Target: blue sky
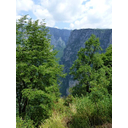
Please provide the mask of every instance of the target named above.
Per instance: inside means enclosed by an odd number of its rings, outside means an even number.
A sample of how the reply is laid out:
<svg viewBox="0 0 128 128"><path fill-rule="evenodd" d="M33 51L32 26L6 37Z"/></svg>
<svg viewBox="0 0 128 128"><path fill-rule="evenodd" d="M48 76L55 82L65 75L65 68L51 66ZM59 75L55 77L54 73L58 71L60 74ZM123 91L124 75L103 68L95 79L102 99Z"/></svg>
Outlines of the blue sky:
<svg viewBox="0 0 128 128"><path fill-rule="evenodd" d="M46 25L47 26L54 27L62 29L72 29L91 28L112 28L112 0L16 0L16 19L20 18L22 15L26 15L27 13L33 20L40 19L38 20L45 19Z"/></svg>

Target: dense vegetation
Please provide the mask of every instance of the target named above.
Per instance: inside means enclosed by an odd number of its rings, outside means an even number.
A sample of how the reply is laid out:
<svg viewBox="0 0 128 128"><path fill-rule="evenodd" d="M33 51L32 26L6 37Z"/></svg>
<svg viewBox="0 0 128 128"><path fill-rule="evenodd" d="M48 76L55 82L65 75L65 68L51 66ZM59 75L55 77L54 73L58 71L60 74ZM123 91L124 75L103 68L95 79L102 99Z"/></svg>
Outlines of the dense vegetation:
<svg viewBox="0 0 128 128"><path fill-rule="evenodd" d="M77 30L73 30L70 35L68 42L68 45L67 43L65 50L64 48L64 53L62 58L61 59L60 64L63 64L64 66L64 73L68 74L67 75L66 78L62 78L61 90L60 91L62 96L67 96L69 93L70 92L66 89L73 86L77 83L76 79L75 81L71 78L73 78L72 75L69 74L70 70L70 66L71 68L73 63L77 58L77 54L81 47L85 48L84 47L84 43L91 37L91 34L93 34L97 37L99 38L101 48L104 50L101 51L99 50L100 53L105 53L107 47L111 44L112 44L112 29L97 29L99 30L95 29L81 29Z"/></svg>
<svg viewBox="0 0 128 128"><path fill-rule="evenodd" d="M51 109L53 105L57 100L60 96L58 85L58 78L64 76L62 72L63 68L56 61L56 57L55 59L56 52L50 50L53 48L51 47L49 38L48 37L47 30L44 23L39 23L42 25L38 25L39 21L32 22L32 19L28 19L27 25L26 22L26 16L25 16L19 20L16 25L16 37L17 35L16 43L17 47L16 48L16 91L17 105L17 109L18 115L24 119L30 119L34 121L35 126L38 126L41 122L43 120L47 118L51 115Z"/></svg>
<svg viewBox="0 0 128 128"><path fill-rule="evenodd" d="M32 22L32 19L27 19L27 16L23 16L16 24L16 82L16 111L17 109L16 118L16 127L21 128L34 128L36 127L45 128L83 128L100 127L107 126L111 127L112 119L112 44L107 48L105 53L100 54L99 51L103 49L101 49L99 39L92 35L89 40L85 42L85 48L80 49L77 55L77 59L74 63L70 69L70 73L74 79L78 80L79 84L74 87L70 89L70 95L66 97L60 97L59 86L59 81L60 77L64 77L63 70L63 66L58 64L56 57L56 52L51 50L52 48L49 37L48 32L43 22L39 24L39 20Z"/></svg>
<svg viewBox="0 0 128 128"><path fill-rule="evenodd" d="M105 93L107 91L111 92L112 76L111 77L112 71L112 46L110 45L107 50L105 54L100 54L100 52L102 49L100 46L99 39L94 35L92 35L89 39L89 40L85 42L85 48L81 48L78 52L77 56L78 56L77 60L75 61L73 65L70 69L71 70L70 74L74 76L74 80L78 80L80 82L72 89L72 93L75 97L76 93L78 96L85 95L88 93L101 89L102 91L100 92L103 92L104 89Z"/></svg>

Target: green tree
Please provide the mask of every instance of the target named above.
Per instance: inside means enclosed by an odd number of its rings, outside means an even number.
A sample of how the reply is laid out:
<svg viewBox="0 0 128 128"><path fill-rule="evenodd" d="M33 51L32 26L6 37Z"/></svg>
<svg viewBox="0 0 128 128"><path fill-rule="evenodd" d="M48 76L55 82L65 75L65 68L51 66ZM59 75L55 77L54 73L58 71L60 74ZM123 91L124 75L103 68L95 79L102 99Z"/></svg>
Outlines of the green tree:
<svg viewBox="0 0 128 128"><path fill-rule="evenodd" d="M104 63L101 56L99 52L103 49L100 46L99 38L96 38L96 36L92 34L90 38L85 43L85 48L81 48L78 52L77 56L78 56L77 60L74 63L70 69L70 74L73 75L74 80L78 80L79 84L72 88L72 94L75 95L77 95L76 94L80 96L81 95L86 95L86 94L91 92L91 88L96 86L99 85L100 85L100 87L107 85L106 86L108 85L108 82L105 75L105 69L103 65Z"/></svg>
<svg viewBox="0 0 128 128"><path fill-rule="evenodd" d="M50 109L52 108L53 104L59 97L60 96L58 83L59 81L59 77L63 77L66 76L62 73L63 69L63 66L58 64L56 59L55 56L57 52L51 50L53 48L50 44L50 39L48 34L48 30L46 29L44 21L40 22L40 26L38 20L34 21L31 20L33 19L28 19L26 14L26 16L24 16L16 22L16 96L18 105L17 109L18 109L19 116L23 118L24 119L28 117L29 118L33 120L37 126L40 124L41 120L49 117L50 113Z"/></svg>
<svg viewBox="0 0 128 128"><path fill-rule="evenodd" d="M110 44L108 48L107 48L105 53L101 54L102 59L104 63L106 74L107 79L110 81L110 82L107 88L109 93L112 94L112 45Z"/></svg>

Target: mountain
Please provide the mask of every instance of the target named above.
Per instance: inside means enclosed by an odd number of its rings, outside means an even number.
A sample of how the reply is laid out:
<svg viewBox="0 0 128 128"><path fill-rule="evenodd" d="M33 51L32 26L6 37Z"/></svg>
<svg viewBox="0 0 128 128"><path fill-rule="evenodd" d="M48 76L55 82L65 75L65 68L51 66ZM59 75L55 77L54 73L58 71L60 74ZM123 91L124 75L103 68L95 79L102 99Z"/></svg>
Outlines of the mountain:
<svg viewBox="0 0 128 128"><path fill-rule="evenodd" d="M69 70L73 63L77 58L77 53L81 47L84 47L84 43L90 38L91 34L97 35L95 36L98 37L100 42L100 46L101 46L103 50L102 52L105 52L105 50L111 43L112 45L112 29L81 29L79 30L73 30L70 34L66 47L64 50L64 53L61 59L60 64L63 64L64 66L64 73L68 73L67 74L66 78L62 79L61 90L60 90L63 96L64 95L68 95L69 93L68 89L70 88L68 87L72 87L75 86L78 81L74 81L71 75L69 75Z"/></svg>
<svg viewBox="0 0 128 128"><path fill-rule="evenodd" d="M61 29L49 27L48 28L50 32L48 33L52 35L51 39L52 37L51 42L51 44L54 45L56 45L55 41L57 41L61 36L61 39L65 42L65 46L67 44L68 40L68 39L70 35L71 30L63 29Z"/></svg>
<svg viewBox="0 0 128 128"><path fill-rule="evenodd" d="M55 56L59 59L63 56L64 47L65 48L69 38L71 30L61 29L54 28L48 27L49 31L49 33L51 36L51 45L55 45L54 46L53 50L57 50L58 52L59 53Z"/></svg>

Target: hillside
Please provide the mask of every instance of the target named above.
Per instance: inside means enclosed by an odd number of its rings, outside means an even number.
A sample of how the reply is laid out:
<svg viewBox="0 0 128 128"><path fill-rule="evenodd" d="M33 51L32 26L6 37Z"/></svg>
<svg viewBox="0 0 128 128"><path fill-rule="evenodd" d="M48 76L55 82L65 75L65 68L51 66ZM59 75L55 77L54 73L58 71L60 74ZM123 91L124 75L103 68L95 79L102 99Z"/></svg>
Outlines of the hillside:
<svg viewBox="0 0 128 128"><path fill-rule="evenodd" d="M66 47L70 34L71 30L61 29L54 28L48 27L49 31L49 33L51 36L51 45L55 45L54 46L53 50L57 50L58 52L59 53L55 56L59 59L60 61L60 59L63 55L64 48Z"/></svg>
<svg viewBox="0 0 128 128"><path fill-rule="evenodd" d="M69 69L72 65L74 61L75 61L77 57L77 53L81 47L84 47L84 43L88 40L89 37L90 39L91 34L97 35L95 36L98 37L100 42L100 46L101 46L103 50L102 52L105 52L105 50L111 43L112 45L112 29L82 29L78 30L73 30L71 33L65 49L64 48L64 53L61 59L60 65L61 64L65 65L64 66L64 73L68 73L67 74L66 78L62 79L61 90L62 95L68 95L69 93L68 91L69 87L73 87L78 82L73 80L72 79L71 75L69 75Z"/></svg>

